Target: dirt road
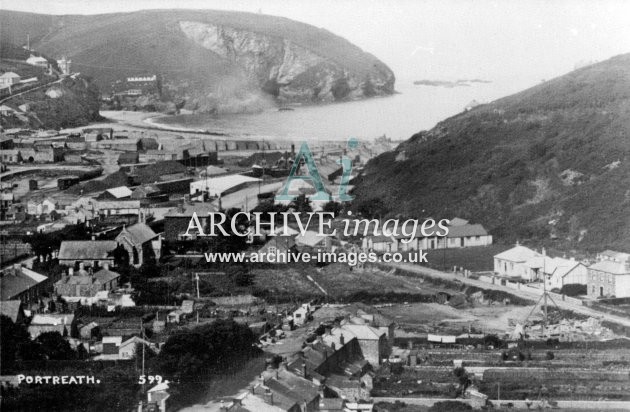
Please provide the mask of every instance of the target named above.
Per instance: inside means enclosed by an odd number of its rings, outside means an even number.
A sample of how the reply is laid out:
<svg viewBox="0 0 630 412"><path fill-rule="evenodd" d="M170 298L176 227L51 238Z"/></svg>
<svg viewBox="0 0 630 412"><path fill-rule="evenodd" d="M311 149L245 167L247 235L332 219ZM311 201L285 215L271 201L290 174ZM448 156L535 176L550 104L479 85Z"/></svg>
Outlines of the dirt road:
<svg viewBox="0 0 630 412"><path fill-rule="evenodd" d="M396 264L392 263L386 265L423 276L453 281L459 281L463 283L486 289L500 290L511 294L530 299L537 302L541 296L526 290L516 290L502 285L492 284L450 273L440 271L422 266L407 264ZM613 315L601 312L588 307L575 304L566 301L554 300L559 308L573 311L573 312L616 323L630 328L630 318Z"/></svg>

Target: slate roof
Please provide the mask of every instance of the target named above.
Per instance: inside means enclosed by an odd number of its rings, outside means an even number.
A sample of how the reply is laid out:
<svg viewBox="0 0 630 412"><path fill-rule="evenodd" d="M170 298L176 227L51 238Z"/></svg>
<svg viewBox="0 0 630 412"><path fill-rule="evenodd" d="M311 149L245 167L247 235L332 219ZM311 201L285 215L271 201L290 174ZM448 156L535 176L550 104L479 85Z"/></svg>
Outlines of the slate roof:
<svg viewBox="0 0 630 412"><path fill-rule="evenodd" d="M228 172L227 170L213 165L210 165L206 167L206 169L201 172L201 175L204 175L211 176L223 174Z"/></svg>
<svg viewBox="0 0 630 412"><path fill-rule="evenodd" d="M184 205L176 208L171 209L164 217L192 217L193 213L196 212L198 217L206 216L210 212L214 212L219 211L217 207L211 203L185 203Z"/></svg>
<svg viewBox="0 0 630 412"><path fill-rule="evenodd" d="M127 187L125 186L121 186L119 187L111 188L106 190L106 191L117 199L120 199L125 198L131 196L132 191Z"/></svg>
<svg viewBox="0 0 630 412"><path fill-rule="evenodd" d="M595 270L616 275L630 274L630 270L629 270L624 263L615 262L611 261L599 261L588 267L589 270Z"/></svg>
<svg viewBox="0 0 630 412"><path fill-rule="evenodd" d="M52 326L61 325L71 325L74 319L74 314L35 314L31 322L31 325L48 325Z"/></svg>
<svg viewBox="0 0 630 412"><path fill-rule="evenodd" d="M598 254L608 259L619 261L625 261L630 259L630 254L622 252L612 251L614 250L606 250Z"/></svg>
<svg viewBox="0 0 630 412"><path fill-rule="evenodd" d="M138 153L134 152L126 152L120 154L118 160L119 163L126 164L138 163Z"/></svg>
<svg viewBox="0 0 630 412"><path fill-rule="evenodd" d="M94 279L99 281L102 283L106 283L118 278L120 278L120 274L116 272L111 271L104 269L102 269L94 274Z"/></svg>
<svg viewBox="0 0 630 412"><path fill-rule="evenodd" d="M151 240L157 236L157 235L149 226L144 223L137 223L128 227L124 227L119 236L124 235L135 245L140 246L146 242Z"/></svg>
<svg viewBox="0 0 630 412"><path fill-rule="evenodd" d="M317 232L308 230L303 235L299 235L295 237L296 244L301 245L307 246L314 247L326 239L326 236L320 236Z"/></svg>
<svg viewBox="0 0 630 412"><path fill-rule="evenodd" d="M515 262L524 262L534 257L540 256L541 255L537 252L524 246L519 245L498 254L493 258Z"/></svg>
<svg viewBox="0 0 630 412"><path fill-rule="evenodd" d="M242 184L262 181L261 179L237 174L211 178L195 181L190 183L190 194L195 194L197 189L202 191L208 188L208 190L212 196L219 196L225 192Z"/></svg>
<svg viewBox="0 0 630 412"><path fill-rule="evenodd" d="M6 301L0 301L0 314L8 317L14 322L16 322L19 314L22 309L22 302L19 300L10 300Z"/></svg>
<svg viewBox="0 0 630 412"><path fill-rule="evenodd" d="M269 387L274 393L280 394L290 399L299 404L305 401L309 403L319 395L319 388L314 383L285 370L277 370L277 376L279 377L265 381L265 386Z"/></svg>
<svg viewBox="0 0 630 412"><path fill-rule="evenodd" d="M268 253L271 247L275 247L279 253L284 253L290 250L294 245L295 247L295 242L293 238L289 236L272 236L268 242L259 249L259 253Z"/></svg>
<svg viewBox="0 0 630 412"><path fill-rule="evenodd" d="M572 271L575 268L580 265L584 265L582 263L577 261L558 257L553 259L555 264L555 270L553 271L553 275L562 278Z"/></svg>
<svg viewBox="0 0 630 412"><path fill-rule="evenodd" d="M463 224L465 225L449 226L448 231L447 237L450 238L468 237L473 236L484 236L488 234L484 227L480 224Z"/></svg>
<svg viewBox="0 0 630 412"><path fill-rule="evenodd" d="M117 242L107 240L91 241L63 241L61 244L58 256L59 260L103 260L111 258L111 253L117 246Z"/></svg>
<svg viewBox="0 0 630 412"><path fill-rule="evenodd" d="M14 268L8 268L3 270L4 273L0 279L0 300L5 301L9 300L26 291L47 279L47 277L36 273L25 268L16 273Z"/></svg>
<svg viewBox="0 0 630 412"><path fill-rule="evenodd" d="M7 72L1 75L0 74L0 78L19 78L21 77L17 74L13 72Z"/></svg>
<svg viewBox="0 0 630 412"><path fill-rule="evenodd" d="M96 205L99 210L106 209L140 209L140 200L115 200L113 201L97 201Z"/></svg>
<svg viewBox="0 0 630 412"><path fill-rule="evenodd" d="M61 279L56 283L59 284L83 285L89 285L93 283L93 278L87 275L75 275L73 276L69 276Z"/></svg>

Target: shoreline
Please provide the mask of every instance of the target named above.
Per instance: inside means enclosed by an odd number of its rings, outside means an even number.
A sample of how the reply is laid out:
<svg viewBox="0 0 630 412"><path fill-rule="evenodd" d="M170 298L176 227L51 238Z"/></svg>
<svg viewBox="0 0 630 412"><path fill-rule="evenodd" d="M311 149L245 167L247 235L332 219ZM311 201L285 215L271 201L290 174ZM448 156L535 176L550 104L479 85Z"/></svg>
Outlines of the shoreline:
<svg viewBox="0 0 630 412"><path fill-rule="evenodd" d="M100 111L100 115L106 120L93 122L86 126L64 130L71 131L79 131L87 127L111 127L116 131L144 135L151 132L158 141L175 137L190 140L204 139L222 141L267 142L274 148L278 150L285 150L298 141L277 136L263 135L238 135L221 132L214 132L207 130L187 127L171 126L159 123L159 119L173 116L161 113L132 111L109 111ZM316 140L309 143L313 149L331 146L337 147L344 142L333 140ZM363 143L370 143L366 139ZM160 131L164 134L159 135Z"/></svg>
<svg viewBox="0 0 630 412"><path fill-rule="evenodd" d="M213 132L207 130L184 127L170 126L159 123L155 120L162 118L171 117L171 115L160 113L137 112L127 111L101 111L101 116L117 124L144 129L153 130L159 130L169 132L199 134L209 136L226 137L230 137L229 133Z"/></svg>

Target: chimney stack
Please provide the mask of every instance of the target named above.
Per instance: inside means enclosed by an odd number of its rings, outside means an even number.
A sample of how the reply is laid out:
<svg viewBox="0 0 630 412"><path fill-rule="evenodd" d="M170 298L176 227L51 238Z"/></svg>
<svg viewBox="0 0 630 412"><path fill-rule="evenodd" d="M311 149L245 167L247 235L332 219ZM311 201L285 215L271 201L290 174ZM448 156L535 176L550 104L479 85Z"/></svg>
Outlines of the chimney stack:
<svg viewBox="0 0 630 412"><path fill-rule="evenodd" d="M13 269L15 277L16 276L21 275L22 271L22 266L19 264L14 264Z"/></svg>
<svg viewBox="0 0 630 412"><path fill-rule="evenodd" d="M68 276L73 276L74 274L74 268L70 267L69 269L68 267Z"/></svg>
<svg viewBox="0 0 630 412"><path fill-rule="evenodd" d="M108 262L104 262L102 265L102 268L107 271L109 270L109 264Z"/></svg>
<svg viewBox="0 0 630 412"><path fill-rule="evenodd" d="M272 405L274 404L273 399L273 394L269 388L266 388L265 390L264 397L265 401L269 404Z"/></svg>
<svg viewBox="0 0 630 412"><path fill-rule="evenodd" d="M341 334L339 339L341 347L342 346L346 345L345 344L345 336L344 338L343 334Z"/></svg>

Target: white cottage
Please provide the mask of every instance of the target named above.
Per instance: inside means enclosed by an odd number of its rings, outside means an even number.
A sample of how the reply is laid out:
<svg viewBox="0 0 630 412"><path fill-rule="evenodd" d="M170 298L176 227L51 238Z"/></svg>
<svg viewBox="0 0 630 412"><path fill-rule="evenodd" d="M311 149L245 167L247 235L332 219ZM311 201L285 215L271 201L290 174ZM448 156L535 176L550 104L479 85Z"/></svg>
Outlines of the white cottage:
<svg viewBox="0 0 630 412"><path fill-rule="evenodd" d="M529 279L530 275L530 270L526 263L530 259L543 256L541 254L531 249L518 244L515 247L500 253L494 256L494 272L500 276L515 278Z"/></svg>

